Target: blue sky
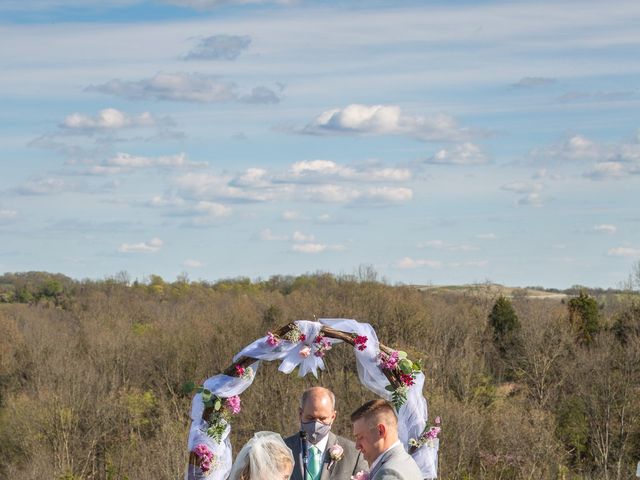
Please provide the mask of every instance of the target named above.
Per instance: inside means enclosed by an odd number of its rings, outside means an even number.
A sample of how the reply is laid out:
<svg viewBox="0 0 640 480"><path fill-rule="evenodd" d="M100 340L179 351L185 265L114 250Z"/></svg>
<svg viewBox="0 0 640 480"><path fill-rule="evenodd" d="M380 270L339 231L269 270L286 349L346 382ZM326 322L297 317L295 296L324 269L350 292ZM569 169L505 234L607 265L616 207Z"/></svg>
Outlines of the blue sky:
<svg viewBox="0 0 640 480"><path fill-rule="evenodd" d="M0 143L0 271L48 270L80 278L102 278L124 270L140 280L153 272L171 280L184 271L193 279L252 278L320 271L350 275L361 265L372 265L387 281L422 284L459 284L488 280L514 286L568 287L575 284L615 288L640 258L640 29L640 4L636 1L463 2L140 0L4 0L0 5L0 63Z"/></svg>

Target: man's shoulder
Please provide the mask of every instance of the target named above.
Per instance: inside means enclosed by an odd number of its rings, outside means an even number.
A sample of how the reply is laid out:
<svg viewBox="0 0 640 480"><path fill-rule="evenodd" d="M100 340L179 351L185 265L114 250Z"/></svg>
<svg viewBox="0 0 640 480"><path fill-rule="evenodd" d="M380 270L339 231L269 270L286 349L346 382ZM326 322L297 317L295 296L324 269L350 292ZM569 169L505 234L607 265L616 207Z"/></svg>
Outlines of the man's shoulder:
<svg viewBox="0 0 640 480"><path fill-rule="evenodd" d="M353 441L342 436L336 435L336 443L340 445L346 450L351 450L356 451L355 443Z"/></svg>
<svg viewBox="0 0 640 480"><path fill-rule="evenodd" d="M300 433L296 433L292 435L285 438L284 439L285 444L290 448L294 445L295 445L299 444L300 440Z"/></svg>

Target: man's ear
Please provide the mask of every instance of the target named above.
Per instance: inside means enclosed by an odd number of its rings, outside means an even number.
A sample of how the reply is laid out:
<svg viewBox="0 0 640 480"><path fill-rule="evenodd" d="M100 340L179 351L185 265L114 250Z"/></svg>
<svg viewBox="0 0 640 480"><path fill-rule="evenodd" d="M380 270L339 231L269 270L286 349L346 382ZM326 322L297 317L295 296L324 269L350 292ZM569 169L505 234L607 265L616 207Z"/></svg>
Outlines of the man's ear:
<svg viewBox="0 0 640 480"><path fill-rule="evenodd" d="M380 438L385 438L386 434L386 427L383 423L377 425L377 428Z"/></svg>

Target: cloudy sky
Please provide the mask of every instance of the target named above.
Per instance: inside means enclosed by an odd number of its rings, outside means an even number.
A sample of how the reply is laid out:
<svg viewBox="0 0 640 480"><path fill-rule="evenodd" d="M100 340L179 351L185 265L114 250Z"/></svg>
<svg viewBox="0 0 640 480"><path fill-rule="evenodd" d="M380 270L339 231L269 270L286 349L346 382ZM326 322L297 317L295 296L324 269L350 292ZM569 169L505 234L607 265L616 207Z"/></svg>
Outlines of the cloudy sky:
<svg viewBox="0 0 640 480"><path fill-rule="evenodd" d="M640 258L640 1L472 1L64 0L0 1L0 102L0 272L38 270L61 272L76 278L103 278L123 270L140 279L152 273L171 280L184 271L193 279L253 278L321 271L350 275L361 265L370 265L391 283L458 284L488 280L514 286L568 287L577 284L615 288Z"/></svg>

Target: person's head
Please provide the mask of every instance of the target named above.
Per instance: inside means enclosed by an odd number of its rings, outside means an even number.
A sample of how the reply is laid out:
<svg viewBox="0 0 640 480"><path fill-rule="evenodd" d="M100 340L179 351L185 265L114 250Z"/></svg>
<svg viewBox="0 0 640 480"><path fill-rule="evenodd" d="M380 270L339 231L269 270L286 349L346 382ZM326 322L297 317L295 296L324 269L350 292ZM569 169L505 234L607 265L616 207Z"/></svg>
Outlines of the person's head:
<svg viewBox="0 0 640 480"><path fill-rule="evenodd" d="M283 441L280 435L273 432L258 432L245 445L239 453L229 478L231 480L288 480L293 471L294 463L293 454Z"/></svg>
<svg viewBox="0 0 640 480"><path fill-rule="evenodd" d="M360 451L367 462L371 465L376 458L398 440L398 436L397 417L391 404L383 400L379 399L367 402L352 413L351 418L352 426L356 444L356 448Z"/></svg>
<svg viewBox="0 0 640 480"><path fill-rule="evenodd" d="M335 395L329 390L323 387L312 387L303 392L300 403L299 413L299 417L301 425L301 430L305 432L309 441L315 444L323 438L329 433L332 424L336 417L335 402Z"/></svg>

